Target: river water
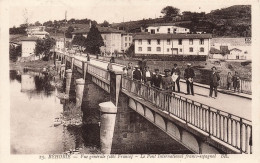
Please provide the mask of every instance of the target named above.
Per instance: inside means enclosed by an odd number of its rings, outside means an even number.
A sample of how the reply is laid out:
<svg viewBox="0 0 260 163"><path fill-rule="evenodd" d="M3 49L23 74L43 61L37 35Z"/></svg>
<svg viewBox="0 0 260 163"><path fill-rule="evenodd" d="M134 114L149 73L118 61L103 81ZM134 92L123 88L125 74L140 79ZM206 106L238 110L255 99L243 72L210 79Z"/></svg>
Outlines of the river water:
<svg viewBox="0 0 260 163"><path fill-rule="evenodd" d="M16 71L10 71L10 98L11 116L10 120L11 128L11 154L60 154L78 148L86 153L98 153L98 152L95 146L84 147L83 136L81 135L87 135L82 132L83 126L67 127L62 125L54 126L55 118L60 117L63 112L63 108L64 106L59 98L57 98L57 89L52 85L51 80L47 75L33 72L29 72L21 74Z"/></svg>
<svg viewBox="0 0 260 163"><path fill-rule="evenodd" d="M100 154L100 130L99 123L100 115L98 107L99 103L109 100L109 95L100 88L91 82L86 82L84 90L84 97L82 103L83 125L78 126L54 125L55 118L66 116L66 110L73 105L73 100L60 100L57 96L60 92L55 88L53 80L50 76L35 72L26 72L10 71L10 110L11 116L10 120L11 128L11 154L61 154L66 152L75 150L85 154ZM113 147L112 152L120 154L131 153L137 154L158 153L192 153L175 141L137 113L123 104L128 102L122 97L120 100L124 107L118 114L113 141Z"/></svg>

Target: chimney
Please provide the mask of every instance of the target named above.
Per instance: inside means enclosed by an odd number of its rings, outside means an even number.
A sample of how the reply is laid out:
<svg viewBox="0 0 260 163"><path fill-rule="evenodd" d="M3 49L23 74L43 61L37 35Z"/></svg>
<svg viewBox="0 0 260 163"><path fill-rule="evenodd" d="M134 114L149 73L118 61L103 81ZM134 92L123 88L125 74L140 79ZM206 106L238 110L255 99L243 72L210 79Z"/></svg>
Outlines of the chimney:
<svg viewBox="0 0 260 163"><path fill-rule="evenodd" d="M89 28L91 28L91 20L89 23Z"/></svg>

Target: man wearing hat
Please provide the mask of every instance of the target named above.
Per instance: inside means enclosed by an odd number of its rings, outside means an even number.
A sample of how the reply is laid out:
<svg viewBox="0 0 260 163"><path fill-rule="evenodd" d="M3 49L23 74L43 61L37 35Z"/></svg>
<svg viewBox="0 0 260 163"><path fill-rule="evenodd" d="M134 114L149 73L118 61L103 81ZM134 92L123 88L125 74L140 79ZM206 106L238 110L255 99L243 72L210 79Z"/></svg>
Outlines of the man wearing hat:
<svg viewBox="0 0 260 163"><path fill-rule="evenodd" d="M155 69L155 75L152 76L152 81L151 82L152 86L156 87L157 88L161 88L162 78L162 77L159 73L159 69Z"/></svg>
<svg viewBox="0 0 260 163"><path fill-rule="evenodd" d="M148 85L149 86L151 86L151 82L153 74L152 73L149 69L149 66L145 66L145 68L143 74L143 79L144 83Z"/></svg>
<svg viewBox="0 0 260 163"><path fill-rule="evenodd" d="M220 78L219 74L216 72L216 67L214 66L210 69L212 69L212 72L210 76L210 90L209 97L212 97L213 89L215 94L215 99L217 96L217 88Z"/></svg>
<svg viewBox="0 0 260 163"><path fill-rule="evenodd" d="M138 64L137 66L136 64L135 69L133 73L133 79L137 81L135 88L135 92L138 93L141 87L141 84L142 74L140 70Z"/></svg>
<svg viewBox="0 0 260 163"><path fill-rule="evenodd" d="M191 67L191 64L189 63L188 62L187 67L185 70L184 77L186 81L187 89L187 94L189 95L191 91L192 96L193 94L194 96L193 83L193 79L195 75L194 71Z"/></svg>
<svg viewBox="0 0 260 163"><path fill-rule="evenodd" d="M170 70L169 69L165 69L165 71L164 69L165 75L162 79L162 85L163 89L168 90L166 91L170 91L172 88L174 83L171 76L170 75Z"/></svg>
<svg viewBox="0 0 260 163"><path fill-rule="evenodd" d="M180 92L180 84L179 83L180 79L180 75L181 73L179 68L178 68L176 63L175 63L173 68L171 72L171 75L175 75L174 74L178 77L177 78L175 82L177 86L179 94ZM173 91L175 91L175 85L173 88Z"/></svg>

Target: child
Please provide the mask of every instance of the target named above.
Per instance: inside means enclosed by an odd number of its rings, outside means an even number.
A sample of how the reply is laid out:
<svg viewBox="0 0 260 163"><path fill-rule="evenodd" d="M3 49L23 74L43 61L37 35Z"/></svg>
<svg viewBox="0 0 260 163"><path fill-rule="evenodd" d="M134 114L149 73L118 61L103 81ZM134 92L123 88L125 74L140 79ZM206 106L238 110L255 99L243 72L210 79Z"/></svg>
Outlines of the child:
<svg viewBox="0 0 260 163"><path fill-rule="evenodd" d="M234 75L232 80L233 80L234 93L235 91L236 93L236 89L239 93L240 87L240 78L237 71L236 73L235 71L235 75Z"/></svg>

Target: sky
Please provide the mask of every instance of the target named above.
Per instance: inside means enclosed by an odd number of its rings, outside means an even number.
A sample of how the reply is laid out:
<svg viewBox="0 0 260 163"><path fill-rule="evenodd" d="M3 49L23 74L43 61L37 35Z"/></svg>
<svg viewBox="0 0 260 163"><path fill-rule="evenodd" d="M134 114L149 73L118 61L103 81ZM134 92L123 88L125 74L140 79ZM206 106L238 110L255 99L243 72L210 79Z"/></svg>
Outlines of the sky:
<svg viewBox="0 0 260 163"><path fill-rule="evenodd" d="M38 21L42 23L49 20L59 20L64 19L65 11L67 11L67 18L68 20L72 18L79 19L87 18L89 19L96 20L99 24L106 20L110 23L116 23L126 21L130 21L157 17L162 16L161 11L163 7L169 6L173 6L179 8L181 12L185 11L200 12L204 12L208 13L212 10L228 7L233 5L250 4L251 1L243 0L244 1L232 0L165 0L99 0L33 0L10 0L6 3L9 3L9 27L18 26L21 24L25 23L25 19L28 18L28 23L34 23Z"/></svg>

